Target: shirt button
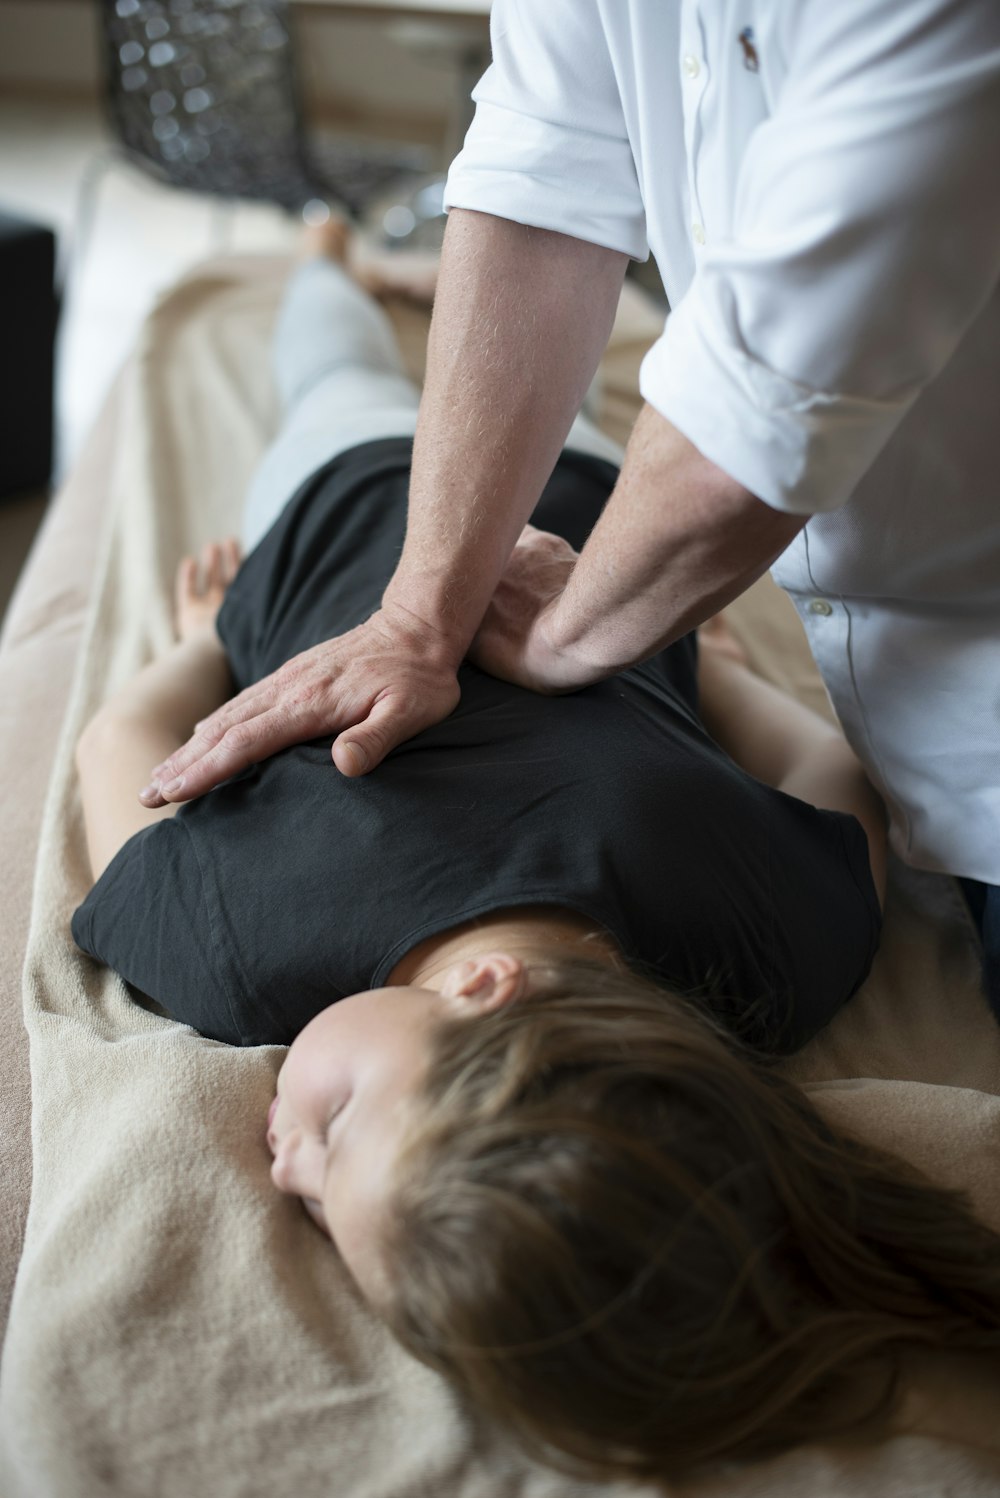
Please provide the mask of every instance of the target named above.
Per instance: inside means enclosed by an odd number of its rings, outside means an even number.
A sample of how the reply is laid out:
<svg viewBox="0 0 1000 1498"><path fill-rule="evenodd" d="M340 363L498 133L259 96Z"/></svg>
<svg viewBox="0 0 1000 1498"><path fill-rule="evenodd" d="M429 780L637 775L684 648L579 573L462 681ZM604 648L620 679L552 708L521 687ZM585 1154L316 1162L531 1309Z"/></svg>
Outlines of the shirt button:
<svg viewBox="0 0 1000 1498"><path fill-rule="evenodd" d="M693 222L691 232L695 243L699 245L704 245L706 241L706 236L704 228L700 222Z"/></svg>
<svg viewBox="0 0 1000 1498"><path fill-rule="evenodd" d="M815 598L810 601L808 606L809 612L815 615L826 617L830 616L833 611L831 604L827 600L820 598Z"/></svg>
<svg viewBox="0 0 1000 1498"><path fill-rule="evenodd" d="M683 72L688 79L694 80L700 75L701 67L698 57L690 53L684 56L682 64Z"/></svg>

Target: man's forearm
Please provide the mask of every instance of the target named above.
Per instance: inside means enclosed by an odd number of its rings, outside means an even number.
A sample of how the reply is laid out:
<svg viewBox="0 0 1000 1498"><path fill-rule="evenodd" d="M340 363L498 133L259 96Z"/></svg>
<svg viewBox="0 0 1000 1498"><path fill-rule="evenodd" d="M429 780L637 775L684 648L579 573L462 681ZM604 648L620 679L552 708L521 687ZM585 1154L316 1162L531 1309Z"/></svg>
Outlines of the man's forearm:
<svg viewBox="0 0 1000 1498"><path fill-rule="evenodd" d="M783 514L765 505L706 458L655 410L647 406L640 415L628 446L619 481L564 590L543 626L547 648L564 659L576 685L602 678L655 653L729 603L761 575L805 524L807 516Z"/></svg>
<svg viewBox="0 0 1000 1498"><path fill-rule="evenodd" d="M406 541L398 569L386 592L386 602L412 612L447 639L456 663L464 655L515 541L538 500L589 385L611 331L627 259L624 254L565 236L465 210L453 210L448 224L428 348L427 371L415 443Z"/></svg>

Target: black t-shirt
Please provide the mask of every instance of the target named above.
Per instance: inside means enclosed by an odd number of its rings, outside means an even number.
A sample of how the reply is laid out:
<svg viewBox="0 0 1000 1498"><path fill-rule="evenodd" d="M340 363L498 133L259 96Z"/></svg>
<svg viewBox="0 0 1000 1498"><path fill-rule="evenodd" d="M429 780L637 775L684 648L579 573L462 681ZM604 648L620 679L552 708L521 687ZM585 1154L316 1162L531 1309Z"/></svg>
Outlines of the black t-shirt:
<svg viewBox="0 0 1000 1498"><path fill-rule="evenodd" d="M491 911L538 903L577 911L613 934L632 963L673 985L699 994L733 1022L752 1009L748 1040L766 1050L793 1051L825 1024L865 977L877 943L879 914L862 828L851 816L817 810L747 776L711 740L696 716L695 639L689 636L642 665L574 694L547 698L492 678L468 663L460 667L461 703L446 720L402 745L366 778L344 779L331 764L331 735L294 746L244 771L135 836L120 850L72 919L76 942L174 1015L209 1036L235 1044L288 1043L319 1010L346 994L381 985L406 952L425 937ZM354 627L376 609L403 545L412 441L400 438L367 443L336 458L302 485L231 585L217 625L240 690L313 644ZM581 547L617 478L601 459L564 453L532 519Z"/></svg>

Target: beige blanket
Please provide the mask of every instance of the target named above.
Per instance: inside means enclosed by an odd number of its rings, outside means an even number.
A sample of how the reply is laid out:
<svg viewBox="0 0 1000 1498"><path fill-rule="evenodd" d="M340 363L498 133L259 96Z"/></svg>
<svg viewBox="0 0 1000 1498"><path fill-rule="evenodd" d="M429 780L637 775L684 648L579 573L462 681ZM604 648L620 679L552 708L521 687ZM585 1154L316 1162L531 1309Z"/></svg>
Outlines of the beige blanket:
<svg viewBox="0 0 1000 1498"><path fill-rule="evenodd" d="M402 1355L367 1313L323 1240L296 1204L270 1187L263 1121L282 1053L278 1048L230 1049L138 1007L117 978L75 952L67 922L89 884L71 750L81 726L105 693L168 641L170 578L181 552L236 524L244 484L276 418L265 352L285 266L277 262L233 260L202 269L166 297L150 320L124 382L122 417L88 627L52 779L42 834L23 996L31 1046L35 1186L0 1378L0 1493L5 1498L273 1498L410 1498L414 1495L625 1495L625 1488L589 1488L534 1469L477 1427L434 1376ZM966 1184L989 1219L1000 1225L1000 1035L979 995L971 931L950 883L907 876L895 879L882 954L867 988L791 1067L842 1123L914 1158L943 1181ZM939 1358L916 1368L896 1433L876 1446L809 1447L776 1461L673 1490L682 1498L944 1498L983 1498L1000 1492L1000 1379ZM765 670L809 695L818 687L793 617L766 586L738 607L737 621ZM656 315L632 300L624 308L606 364L609 424L628 427L638 354L659 329ZM409 312L400 319L408 347L418 348L424 320Z"/></svg>

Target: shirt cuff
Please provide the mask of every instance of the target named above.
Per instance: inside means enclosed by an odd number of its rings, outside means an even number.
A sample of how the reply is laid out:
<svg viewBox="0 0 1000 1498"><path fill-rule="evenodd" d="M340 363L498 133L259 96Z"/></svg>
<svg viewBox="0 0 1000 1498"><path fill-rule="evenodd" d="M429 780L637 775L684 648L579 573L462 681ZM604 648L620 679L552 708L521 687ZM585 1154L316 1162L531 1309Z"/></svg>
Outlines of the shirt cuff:
<svg viewBox="0 0 1000 1498"><path fill-rule="evenodd" d="M462 150L452 163L445 187L444 206L471 209L530 226L556 231L621 252L640 262L648 258L645 217L629 141L540 120L481 99Z"/></svg>
<svg viewBox="0 0 1000 1498"><path fill-rule="evenodd" d="M918 394L911 390L892 400L876 400L816 390L783 376L755 360L725 329L699 292L698 279L668 318L664 333L646 355L640 369L640 390L644 399L674 425L706 457L768 505L782 512L806 515L835 510L845 503Z"/></svg>

